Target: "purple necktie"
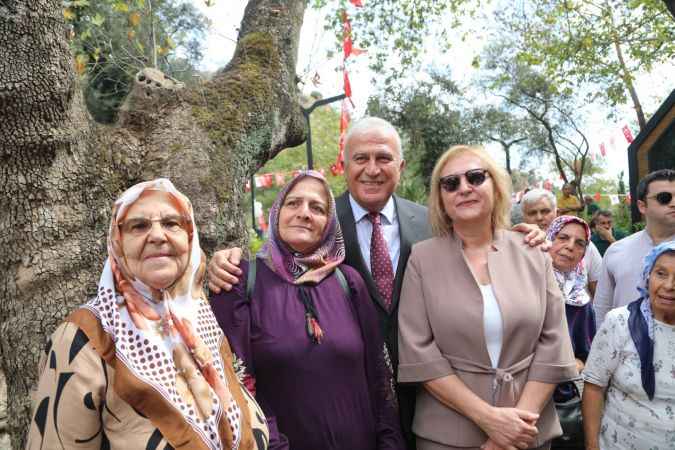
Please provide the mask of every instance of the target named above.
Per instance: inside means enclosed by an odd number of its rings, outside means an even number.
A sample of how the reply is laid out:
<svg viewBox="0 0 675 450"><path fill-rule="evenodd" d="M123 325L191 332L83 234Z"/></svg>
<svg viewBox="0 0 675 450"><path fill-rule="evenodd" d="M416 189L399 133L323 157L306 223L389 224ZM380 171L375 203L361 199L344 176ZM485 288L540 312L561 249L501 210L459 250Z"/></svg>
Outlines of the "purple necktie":
<svg viewBox="0 0 675 450"><path fill-rule="evenodd" d="M372 224L372 232L370 253L371 273L380 294L387 308L390 309L392 300L394 277L392 262L388 251L387 244L384 238L380 218L380 214L370 212L368 217Z"/></svg>

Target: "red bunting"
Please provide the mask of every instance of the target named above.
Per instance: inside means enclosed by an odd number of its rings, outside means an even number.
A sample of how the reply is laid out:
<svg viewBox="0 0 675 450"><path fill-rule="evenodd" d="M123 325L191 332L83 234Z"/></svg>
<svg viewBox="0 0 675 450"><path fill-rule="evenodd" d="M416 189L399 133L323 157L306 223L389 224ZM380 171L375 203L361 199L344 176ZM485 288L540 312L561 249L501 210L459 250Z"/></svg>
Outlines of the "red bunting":
<svg viewBox="0 0 675 450"><path fill-rule="evenodd" d="M599 192L596 192L594 195L594 200L597 202L599 202L601 198L601 196Z"/></svg>
<svg viewBox="0 0 675 450"><path fill-rule="evenodd" d="M626 139L629 144L633 142L634 139L630 130L627 124L622 127L622 131Z"/></svg>
<svg viewBox="0 0 675 450"><path fill-rule="evenodd" d="M336 176L344 173L344 141L349 124L350 120L347 101L343 99L341 110L340 125L339 150L337 158L335 163L331 167L331 172Z"/></svg>
<svg viewBox="0 0 675 450"><path fill-rule="evenodd" d="M604 142L600 144L600 152L603 157L607 156L606 155L606 147L604 143Z"/></svg>
<svg viewBox="0 0 675 450"><path fill-rule="evenodd" d="M344 81L344 92L347 97L347 98L351 99L352 94L351 87L349 79L347 70L346 69L343 71L344 77L343 75Z"/></svg>
<svg viewBox="0 0 675 450"><path fill-rule="evenodd" d="M276 173L275 176L275 185L279 187L284 185L285 181L285 177L283 173Z"/></svg>
<svg viewBox="0 0 675 450"><path fill-rule="evenodd" d="M553 182L550 180L548 179L544 181L542 187L547 190L550 191L552 191L553 186Z"/></svg>
<svg viewBox="0 0 675 450"><path fill-rule="evenodd" d="M357 7L363 7L363 3L362 0L350 0L350 3Z"/></svg>

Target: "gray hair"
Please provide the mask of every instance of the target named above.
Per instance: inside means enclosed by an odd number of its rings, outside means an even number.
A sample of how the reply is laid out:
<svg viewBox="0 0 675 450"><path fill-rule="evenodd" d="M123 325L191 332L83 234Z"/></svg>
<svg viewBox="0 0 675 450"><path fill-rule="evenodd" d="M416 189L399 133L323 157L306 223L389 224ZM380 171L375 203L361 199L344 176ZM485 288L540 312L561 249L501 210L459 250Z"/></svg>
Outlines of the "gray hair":
<svg viewBox="0 0 675 450"><path fill-rule="evenodd" d="M372 116L366 116L352 123L345 136L344 142L345 144L345 156L344 154L345 166L349 160L349 140L354 136L375 129L385 132L394 136L399 155L402 160L404 159L403 150L401 143L401 139L395 127L389 122L384 119Z"/></svg>
<svg viewBox="0 0 675 450"><path fill-rule="evenodd" d="M529 191L522 197L521 202L524 206L528 206L533 204L537 202L542 198L546 198L549 202L551 204L552 208L556 208L557 201L555 195L551 192L545 189L534 189Z"/></svg>

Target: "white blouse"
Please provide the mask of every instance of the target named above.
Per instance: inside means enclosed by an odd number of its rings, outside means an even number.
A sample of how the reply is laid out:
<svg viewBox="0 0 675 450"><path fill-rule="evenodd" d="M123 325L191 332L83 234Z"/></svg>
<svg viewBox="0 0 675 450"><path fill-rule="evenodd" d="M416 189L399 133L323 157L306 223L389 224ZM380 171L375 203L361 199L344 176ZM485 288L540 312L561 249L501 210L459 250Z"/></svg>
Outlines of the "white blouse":
<svg viewBox="0 0 675 450"><path fill-rule="evenodd" d="M480 290L483 298L483 320L485 339L488 351L491 361L493 367L498 367L500 355L502 347L503 323L499 305L494 294L491 283L488 285L479 285Z"/></svg>

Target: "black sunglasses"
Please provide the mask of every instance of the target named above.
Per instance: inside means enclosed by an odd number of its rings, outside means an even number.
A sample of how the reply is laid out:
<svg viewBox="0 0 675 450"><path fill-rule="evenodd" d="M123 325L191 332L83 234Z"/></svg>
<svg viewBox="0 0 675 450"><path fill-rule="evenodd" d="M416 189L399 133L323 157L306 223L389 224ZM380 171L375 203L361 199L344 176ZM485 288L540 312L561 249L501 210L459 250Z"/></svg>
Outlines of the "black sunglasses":
<svg viewBox="0 0 675 450"><path fill-rule="evenodd" d="M668 205L671 203L673 196L674 195L670 192L660 192L652 196L647 197L650 198L655 198L658 203L663 206Z"/></svg>
<svg viewBox="0 0 675 450"><path fill-rule="evenodd" d="M464 174L453 174L440 178L439 183L443 190L449 193L455 192L459 188L461 181L461 176L464 176L469 184L475 187L484 183L489 174L488 170L484 169L474 169L466 171Z"/></svg>

